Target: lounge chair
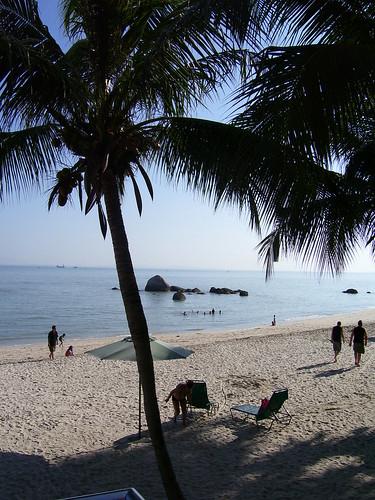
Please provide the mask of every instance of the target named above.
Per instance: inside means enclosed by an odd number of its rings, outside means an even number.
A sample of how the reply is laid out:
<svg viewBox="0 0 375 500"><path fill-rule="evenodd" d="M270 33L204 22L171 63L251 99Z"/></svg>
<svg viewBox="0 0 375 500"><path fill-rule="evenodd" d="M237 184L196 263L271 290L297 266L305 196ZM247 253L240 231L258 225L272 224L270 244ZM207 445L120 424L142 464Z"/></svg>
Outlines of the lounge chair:
<svg viewBox="0 0 375 500"><path fill-rule="evenodd" d="M231 407L230 411L233 419L234 417L234 412L239 412L245 414L245 419L251 417L255 418L256 424L260 421L267 419L271 420L271 423L268 429L269 431L275 421L287 426L290 422L292 417L283 405L288 398L288 389L282 389L274 391L266 406L260 405L245 404Z"/></svg>
<svg viewBox="0 0 375 500"><path fill-rule="evenodd" d="M206 410L209 415L216 413L219 407L219 404L215 402L209 400L207 390L206 382L199 380L193 380L194 384L192 388L192 393L190 401L188 402L188 406L191 412L193 408Z"/></svg>

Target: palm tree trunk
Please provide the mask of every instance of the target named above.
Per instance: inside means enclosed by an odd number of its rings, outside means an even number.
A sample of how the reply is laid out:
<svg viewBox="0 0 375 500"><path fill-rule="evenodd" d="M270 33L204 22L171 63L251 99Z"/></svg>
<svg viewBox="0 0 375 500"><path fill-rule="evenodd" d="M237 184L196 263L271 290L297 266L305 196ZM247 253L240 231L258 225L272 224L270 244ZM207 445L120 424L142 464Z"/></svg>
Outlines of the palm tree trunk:
<svg viewBox="0 0 375 500"><path fill-rule="evenodd" d="M103 188L108 222L111 234L119 283L129 328L136 352L138 370L142 383L144 398L144 404L147 423L166 494L169 500L180 500L184 498L176 479L175 475L165 442L161 424L160 415L156 394L154 369L149 340L148 328L139 293L131 257L129 250L128 241L122 216L120 200L117 185L112 173L107 171L103 180Z"/></svg>

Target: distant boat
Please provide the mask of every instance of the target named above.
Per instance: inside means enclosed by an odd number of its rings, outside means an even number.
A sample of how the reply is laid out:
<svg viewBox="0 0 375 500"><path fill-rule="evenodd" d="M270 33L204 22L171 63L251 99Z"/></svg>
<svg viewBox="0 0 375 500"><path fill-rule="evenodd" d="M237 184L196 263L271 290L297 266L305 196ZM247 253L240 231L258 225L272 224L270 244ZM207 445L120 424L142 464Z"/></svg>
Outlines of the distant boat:
<svg viewBox="0 0 375 500"><path fill-rule="evenodd" d="M56 265L57 268L65 268L65 265Z"/></svg>

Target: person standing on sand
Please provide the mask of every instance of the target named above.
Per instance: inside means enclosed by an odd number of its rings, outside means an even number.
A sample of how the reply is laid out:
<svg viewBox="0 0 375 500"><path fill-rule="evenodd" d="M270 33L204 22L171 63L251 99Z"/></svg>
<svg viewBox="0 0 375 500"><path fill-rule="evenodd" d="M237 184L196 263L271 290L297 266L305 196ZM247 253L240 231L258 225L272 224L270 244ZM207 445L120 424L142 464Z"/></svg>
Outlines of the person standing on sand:
<svg viewBox="0 0 375 500"><path fill-rule="evenodd" d="M341 352L342 344L345 341L343 333L343 329L340 321L338 321L336 327L335 325L332 329L331 338L332 345L333 343L334 358L333 362L337 362L337 355Z"/></svg>
<svg viewBox="0 0 375 500"><path fill-rule="evenodd" d="M365 346L367 346L367 341L368 339L366 330L363 327L362 321L360 319L358 322L358 326L353 329L350 339L349 346L351 346L353 341L354 358L355 360L355 366L360 366L361 355L365 353Z"/></svg>
<svg viewBox="0 0 375 500"><path fill-rule="evenodd" d="M54 360L54 352L58 343L58 333L56 329L56 325L52 325L52 328L48 335L48 342L49 352L50 350L49 358L50 360Z"/></svg>
<svg viewBox="0 0 375 500"><path fill-rule="evenodd" d="M172 396L172 400L174 409L174 421L176 424L177 417L180 413L180 407L182 412L183 425L186 425L187 407L187 402L191 400L191 394L192 388L194 384L192 380L188 380L184 383L179 383L170 393L164 402L168 402Z"/></svg>

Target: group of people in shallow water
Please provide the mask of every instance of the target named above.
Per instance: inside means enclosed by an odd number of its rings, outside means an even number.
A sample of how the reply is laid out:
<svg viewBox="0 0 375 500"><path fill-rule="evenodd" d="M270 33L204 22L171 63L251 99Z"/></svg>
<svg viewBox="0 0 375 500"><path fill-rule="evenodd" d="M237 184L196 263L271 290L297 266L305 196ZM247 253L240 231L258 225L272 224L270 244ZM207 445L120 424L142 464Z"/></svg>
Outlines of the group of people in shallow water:
<svg viewBox="0 0 375 500"><path fill-rule="evenodd" d="M193 310L189 313L192 314L200 314L200 313L204 315L215 315L215 313L222 314L222 312L221 310L217 311L213 308L212 309L206 312L207 311L195 311ZM184 311L183 314L184 316L188 316L186 315L190 314L186 311Z"/></svg>
<svg viewBox="0 0 375 500"><path fill-rule="evenodd" d="M56 328L56 325L52 325L51 330L48 334L48 338L49 358L50 360L54 360L54 354L57 346L63 347L64 346L65 334L59 335ZM65 352L65 356L67 357L74 356L73 347L74 346L69 346L67 350Z"/></svg>
<svg viewBox="0 0 375 500"><path fill-rule="evenodd" d="M368 338L367 333L365 329L361 320L359 320L357 326L352 330L349 342L349 346L353 346L355 366L359 367L362 355L365 351L365 346L367 346ZM342 324L339 320L336 325L332 328L331 339L332 345L333 343L334 358L333 362L337 362L337 356L341 351L342 345L345 341Z"/></svg>

